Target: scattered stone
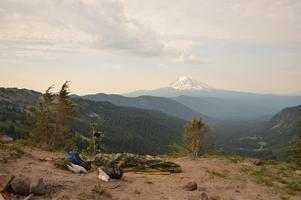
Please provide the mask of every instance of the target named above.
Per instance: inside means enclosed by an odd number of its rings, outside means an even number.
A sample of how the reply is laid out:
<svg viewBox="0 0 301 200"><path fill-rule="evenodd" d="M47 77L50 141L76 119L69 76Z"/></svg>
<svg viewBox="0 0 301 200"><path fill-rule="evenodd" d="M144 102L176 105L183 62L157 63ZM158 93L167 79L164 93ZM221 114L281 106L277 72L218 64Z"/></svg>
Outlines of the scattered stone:
<svg viewBox="0 0 301 200"><path fill-rule="evenodd" d="M134 193L138 195L142 193L141 192L137 190L135 190Z"/></svg>
<svg viewBox="0 0 301 200"><path fill-rule="evenodd" d="M37 184L32 186L31 191L32 192L36 195L39 196L41 196L45 194L46 192L47 185L46 184L43 179L44 178L40 178L37 183Z"/></svg>
<svg viewBox="0 0 301 200"><path fill-rule="evenodd" d="M300 176L301 176L301 170L296 170L295 173Z"/></svg>
<svg viewBox="0 0 301 200"><path fill-rule="evenodd" d="M146 184L153 184L153 182L151 181L145 181Z"/></svg>
<svg viewBox="0 0 301 200"><path fill-rule="evenodd" d="M208 195L204 192L202 192L200 200L209 200Z"/></svg>
<svg viewBox="0 0 301 200"><path fill-rule="evenodd" d="M254 161L253 164L257 166L264 164L262 163L264 162L258 159Z"/></svg>
<svg viewBox="0 0 301 200"><path fill-rule="evenodd" d="M192 191L196 190L198 186L196 182L189 182L189 183L185 185L183 189L187 191Z"/></svg>
<svg viewBox="0 0 301 200"><path fill-rule="evenodd" d="M31 181L28 177L21 175L23 176L16 177L11 183L11 185L10 183L12 189L15 194L26 196L30 194L30 185Z"/></svg>
<svg viewBox="0 0 301 200"><path fill-rule="evenodd" d="M209 199L206 193L204 192L202 192L202 193L195 196L190 196L189 195L188 200L209 200Z"/></svg>

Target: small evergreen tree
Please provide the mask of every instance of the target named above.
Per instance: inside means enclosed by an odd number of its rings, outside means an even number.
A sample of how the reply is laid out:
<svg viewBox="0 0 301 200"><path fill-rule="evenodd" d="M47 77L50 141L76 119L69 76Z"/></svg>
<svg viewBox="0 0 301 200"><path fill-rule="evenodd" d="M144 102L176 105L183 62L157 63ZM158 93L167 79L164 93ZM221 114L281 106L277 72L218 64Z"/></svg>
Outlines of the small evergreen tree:
<svg viewBox="0 0 301 200"><path fill-rule="evenodd" d="M75 106L70 98L69 83L67 80L62 86L60 92L56 95L51 92L52 86L48 88L42 96L42 100L38 104L37 106L31 109L30 121L33 125L33 129L32 136L35 143L42 145L46 145L47 149L51 149L54 147L64 148L74 146L74 138L70 131L70 125L76 114L75 110Z"/></svg>
<svg viewBox="0 0 301 200"><path fill-rule="evenodd" d="M60 92L59 91L56 107L56 117L55 126L54 137L51 141L52 145L60 147L65 147L72 143L72 141L67 139L73 138L70 132L70 125L75 117L76 115L75 109L75 105L72 101L70 97L69 83L67 80L62 86Z"/></svg>
<svg viewBox="0 0 301 200"><path fill-rule="evenodd" d="M203 149L205 140L209 134L209 129L207 124L203 122L201 118L194 118L193 120L185 125L183 137L183 145L192 152L193 157L196 158L201 150Z"/></svg>
<svg viewBox="0 0 301 200"><path fill-rule="evenodd" d="M32 134L34 142L37 144L46 144L47 149L51 147L50 143L52 136L53 138L54 124L54 111L53 106L54 96L55 96L51 91L53 87L51 85L45 92L42 96L42 100L39 102L37 106L32 108L31 110L30 121L33 125L34 126Z"/></svg>

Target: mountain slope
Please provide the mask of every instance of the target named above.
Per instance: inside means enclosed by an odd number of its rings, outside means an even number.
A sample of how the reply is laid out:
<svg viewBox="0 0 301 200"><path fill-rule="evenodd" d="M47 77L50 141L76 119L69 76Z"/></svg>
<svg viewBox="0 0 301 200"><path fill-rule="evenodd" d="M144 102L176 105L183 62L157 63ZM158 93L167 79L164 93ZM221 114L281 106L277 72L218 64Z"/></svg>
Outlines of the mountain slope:
<svg viewBox="0 0 301 200"><path fill-rule="evenodd" d="M98 123L100 131L104 131L106 136L105 143L108 150L115 152L129 152L145 154L154 154L163 153L168 151L168 145L181 140L182 130L186 121L181 119L164 114L158 111L140 109L136 108L116 106L108 102L98 102L81 99L75 99L76 107L78 114L71 128L74 132L78 132L87 137L91 137L89 131L91 122ZM27 114L30 106L35 104L41 94L27 90L10 89L0 88L0 132L16 138L20 138L28 136L32 128L25 118Z"/></svg>
<svg viewBox="0 0 301 200"><path fill-rule="evenodd" d="M298 135L301 131L298 127L298 123L301 119L301 106L297 106L293 107L289 107L282 110L273 117L269 122L267 130L266 129L267 134L264 135L264 137L269 143L272 147L276 147L281 146L292 143L296 139Z"/></svg>
<svg viewBox="0 0 301 200"><path fill-rule="evenodd" d="M133 97L133 98L121 96L122 95L109 95L101 93L98 94L81 96L81 98L87 99L95 101L107 101L115 105L120 106L134 107L138 108L156 110L160 111L166 114L187 120L191 120L194 117L201 117L205 119L207 121L213 121L210 118L185 106L178 102L171 99L161 97L145 96Z"/></svg>
<svg viewBox="0 0 301 200"><path fill-rule="evenodd" d="M254 156L264 158L268 158L287 159L287 154L290 146L296 139L301 132L300 128L298 128L297 123L301 118L300 106L296 106L294 107L289 107L282 110L275 115L268 121L255 121L226 123L212 126L212 131L215 133L218 144L224 148L227 154L231 154L235 153L241 155Z"/></svg>

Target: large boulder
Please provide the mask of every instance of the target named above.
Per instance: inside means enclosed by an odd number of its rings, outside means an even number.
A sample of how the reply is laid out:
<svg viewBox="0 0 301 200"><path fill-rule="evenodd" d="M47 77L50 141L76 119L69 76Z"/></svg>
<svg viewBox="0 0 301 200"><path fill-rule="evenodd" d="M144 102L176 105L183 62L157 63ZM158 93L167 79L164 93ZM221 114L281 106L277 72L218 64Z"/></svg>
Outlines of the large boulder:
<svg viewBox="0 0 301 200"><path fill-rule="evenodd" d="M14 179L11 183L11 185L10 183L12 189L15 194L26 196L30 194L30 187L31 181L28 177L21 175L23 176L19 176Z"/></svg>
<svg viewBox="0 0 301 200"><path fill-rule="evenodd" d="M44 178L40 178L37 182L36 184L32 185L31 190L32 193L34 193L34 195L39 196L45 195L47 188L47 186L43 179Z"/></svg>
<svg viewBox="0 0 301 200"><path fill-rule="evenodd" d="M147 155L145 156L135 154L127 153L118 153L114 154L99 154L95 156L94 163L95 165L100 166L108 167L119 166L122 170L126 172L129 171L158 171L165 172L178 173L182 171L180 166L178 164L168 161L163 160L160 158Z"/></svg>

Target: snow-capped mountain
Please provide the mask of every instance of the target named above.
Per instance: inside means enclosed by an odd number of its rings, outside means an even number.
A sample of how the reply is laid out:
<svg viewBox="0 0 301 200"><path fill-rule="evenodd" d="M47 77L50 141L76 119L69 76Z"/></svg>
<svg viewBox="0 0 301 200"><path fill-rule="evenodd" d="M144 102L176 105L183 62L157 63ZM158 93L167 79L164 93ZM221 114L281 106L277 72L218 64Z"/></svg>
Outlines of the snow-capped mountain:
<svg viewBox="0 0 301 200"><path fill-rule="evenodd" d="M185 77L180 77L175 81L170 84L170 87L177 90L213 90L214 88L210 86L205 83L200 82L192 79L192 78L187 77L183 76Z"/></svg>
<svg viewBox="0 0 301 200"><path fill-rule="evenodd" d="M257 117L266 117L271 116L278 112L285 107L300 105L301 100L301 96L291 96L267 94L262 94L227 90L214 88L206 84L199 82L187 77L180 77L168 86L152 90L140 90L125 94L123 95L129 97L147 96L166 97L175 100L191 109L215 119L230 120L236 119L241 120L246 120L253 119Z"/></svg>

